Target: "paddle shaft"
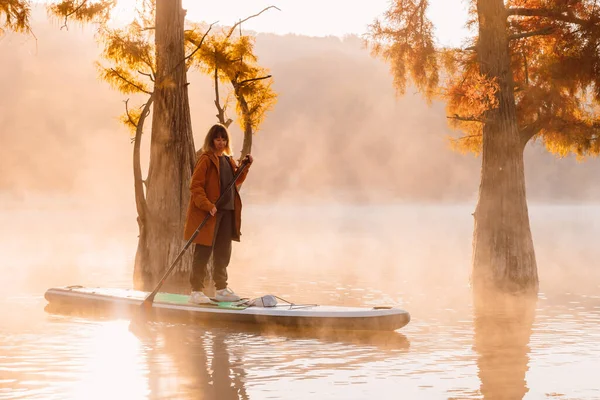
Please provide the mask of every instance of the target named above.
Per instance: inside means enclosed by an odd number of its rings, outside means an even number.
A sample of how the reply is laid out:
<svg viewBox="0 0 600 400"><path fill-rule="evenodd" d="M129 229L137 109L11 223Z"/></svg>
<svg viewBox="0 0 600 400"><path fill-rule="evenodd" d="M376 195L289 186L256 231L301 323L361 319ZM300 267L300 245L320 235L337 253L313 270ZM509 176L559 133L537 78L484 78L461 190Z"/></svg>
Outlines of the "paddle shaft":
<svg viewBox="0 0 600 400"><path fill-rule="evenodd" d="M151 307L154 298L162 286L185 252L190 246L203 227L211 216L209 212L204 219L194 232L183 248L167 270L155 288L144 300L142 304L142 308ZM249 164L245 158L231 181L223 192L225 195L233 186L243 171ZM215 208L223 198L223 194L222 193L219 197L215 203Z"/></svg>

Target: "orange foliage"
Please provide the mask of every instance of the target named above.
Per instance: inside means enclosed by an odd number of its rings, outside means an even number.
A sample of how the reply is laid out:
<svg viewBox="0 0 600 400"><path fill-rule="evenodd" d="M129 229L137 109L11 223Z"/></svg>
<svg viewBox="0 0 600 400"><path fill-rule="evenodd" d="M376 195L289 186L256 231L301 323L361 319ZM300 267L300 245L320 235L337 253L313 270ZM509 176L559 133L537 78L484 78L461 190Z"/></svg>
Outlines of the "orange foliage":
<svg viewBox="0 0 600 400"><path fill-rule="evenodd" d="M433 43L433 24L424 16L428 5L428 0L396 0L385 14L384 18L388 25L377 20L371 25L369 35L372 40L374 54L380 55L390 62L396 88L401 95L405 92L408 73L416 86L430 99L435 96L439 81L438 70L438 62L435 47Z"/></svg>
<svg viewBox="0 0 600 400"><path fill-rule="evenodd" d="M30 5L28 1L22 0L0 0L0 36L3 35L6 29L18 32L30 33L30 25L29 21L30 17Z"/></svg>
<svg viewBox="0 0 600 400"><path fill-rule="evenodd" d="M507 12L507 30L519 127L525 140L538 139L552 152L561 156L574 153L581 157L600 154L600 111L597 106L600 101L600 5L592 0L508 0L506 4ZM466 49L433 49L432 25L425 15L427 0L396 0L382 19L371 25L369 36L375 52L389 59L399 92L403 94L409 77L428 98L436 96L446 102L451 126L464 132L465 136L452 143L458 150L479 152L486 111L494 107L497 88L494 82L481 75L476 55L476 45ZM477 24L476 0L471 0L469 25ZM446 78L439 83L438 74ZM476 36L471 43L477 44Z"/></svg>

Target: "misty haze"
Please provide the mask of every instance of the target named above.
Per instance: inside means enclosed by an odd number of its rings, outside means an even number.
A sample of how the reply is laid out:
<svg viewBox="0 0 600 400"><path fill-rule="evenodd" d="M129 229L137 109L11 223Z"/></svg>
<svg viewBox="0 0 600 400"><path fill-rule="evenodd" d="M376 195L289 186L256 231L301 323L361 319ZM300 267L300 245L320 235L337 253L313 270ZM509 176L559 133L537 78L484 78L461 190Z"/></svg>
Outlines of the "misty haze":
<svg viewBox="0 0 600 400"><path fill-rule="evenodd" d="M233 242L228 284L245 299L271 294L297 305L364 307L390 306L410 312L410 324L390 332L307 331L254 326L162 321L147 322L143 336L131 329L129 317L96 312L53 310L43 295L49 288L71 286L132 289L140 235L133 174L133 133L119 119L126 107L137 108L148 100L145 94L122 94L100 80L95 64L102 55L93 27L73 22L64 30L60 19L47 20L45 8L35 5L32 15L33 36L9 31L0 36L0 382L0 398L79 399L103 398L254 399L367 399L371 398L444 399L600 399L597 371L600 366L600 251L599 158L552 155L544 146L544 137L536 136L524 148L524 162L527 203L540 291L522 299L511 295L501 300L474 301L472 274L475 214L482 176L482 155L454 151L449 143L465 134L449 127L447 103L435 98L430 104L410 81L404 96L396 90L389 63L372 55L361 36L327 37L243 32L255 36L254 55L272 77L277 100L253 135L251 168L240 190L243 205L241 242ZM200 150L210 126L217 123L213 77L192 67L187 74L190 115L195 151ZM221 102L227 97L233 159L240 158L244 136L232 91L221 83ZM150 112L141 141L142 178L148 176L153 120ZM189 295L189 283L171 278L164 289ZM150 292L161 276L153 276L145 290ZM184 243L181 232L181 245L170 252L170 263ZM189 270L175 269L186 278Z"/></svg>

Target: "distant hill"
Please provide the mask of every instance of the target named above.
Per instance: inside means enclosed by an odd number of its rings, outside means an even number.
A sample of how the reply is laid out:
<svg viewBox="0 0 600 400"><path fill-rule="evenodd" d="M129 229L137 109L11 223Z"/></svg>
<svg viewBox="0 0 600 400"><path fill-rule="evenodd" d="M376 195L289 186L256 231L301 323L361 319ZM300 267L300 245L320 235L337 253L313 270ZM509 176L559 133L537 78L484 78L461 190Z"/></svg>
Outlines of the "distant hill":
<svg viewBox="0 0 600 400"><path fill-rule="evenodd" d="M389 202L398 201L475 201L478 187L480 158L458 154L449 149L447 136L458 134L447 127L443 103L429 105L411 91L401 99L396 97L387 65L371 57L358 37L332 37L320 38L290 35L257 34L256 49L261 64L271 70L279 101L256 136L253 152L257 161L243 190L251 201L293 201L302 202L328 200ZM131 163L132 147L128 132L116 119L123 111L125 97L98 80L93 64L98 58L99 51L90 28L73 27L67 32L38 13L33 25L38 41L10 33L0 40L0 191L5 196L54 195L66 193L90 201L131 203L133 197ZM529 199L541 201L596 201L600 199L597 177L600 170L600 160L577 163L572 157L560 160L546 153L540 145L530 145L526 151L526 169ZM189 73L193 128L196 144L200 144L209 125L215 121L212 80L195 71ZM232 130L237 154L241 146L241 132L236 124ZM149 135L144 138L146 154Z"/></svg>

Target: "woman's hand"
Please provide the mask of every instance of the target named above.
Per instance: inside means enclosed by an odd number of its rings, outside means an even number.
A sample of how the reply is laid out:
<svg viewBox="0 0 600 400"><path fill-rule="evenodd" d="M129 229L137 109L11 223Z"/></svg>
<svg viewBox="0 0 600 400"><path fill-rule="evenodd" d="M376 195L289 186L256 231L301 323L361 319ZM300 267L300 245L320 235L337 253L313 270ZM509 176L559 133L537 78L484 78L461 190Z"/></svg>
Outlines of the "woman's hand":
<svg viewBox="0 0 600 400"><path fill-rule="evenodd" d="M251 164L253 162L253 158L251 154L247 154L245 158L247 159L249 164Z"/></svg>
<svg viewBox="0 0 600 400"><path fill-rule="evenodd" d="M216 212L217 214L217 209L214 205L210 211L211 216L215 216Z"/></svg>

